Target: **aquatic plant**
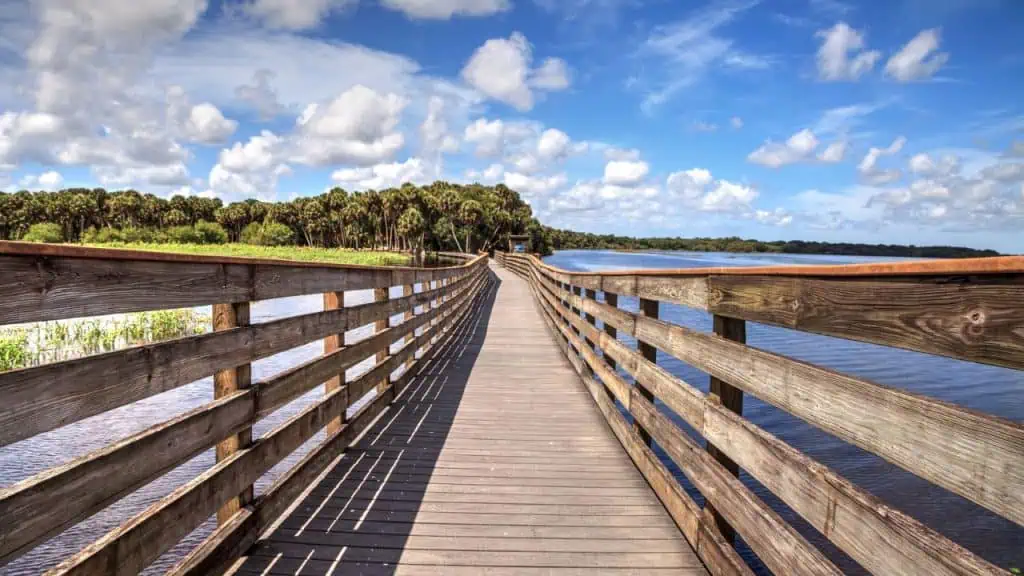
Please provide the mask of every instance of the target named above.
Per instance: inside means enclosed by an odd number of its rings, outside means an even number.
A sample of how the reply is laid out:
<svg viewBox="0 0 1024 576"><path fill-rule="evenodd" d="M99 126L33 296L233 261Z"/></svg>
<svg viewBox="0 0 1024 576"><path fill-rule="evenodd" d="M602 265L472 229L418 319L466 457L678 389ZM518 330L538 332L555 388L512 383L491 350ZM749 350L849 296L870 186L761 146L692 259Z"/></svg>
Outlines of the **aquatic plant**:
<svg viewBox="0 0 1024 576"><path fill-rule="evenodd" d="M200 313L193 309L151 311L120 315L98 319L85 319L44 322L0 330L0 372L111 351L129 346L161 341L191 335L200 334L209 329L210 319L208 315Z"/></svg>

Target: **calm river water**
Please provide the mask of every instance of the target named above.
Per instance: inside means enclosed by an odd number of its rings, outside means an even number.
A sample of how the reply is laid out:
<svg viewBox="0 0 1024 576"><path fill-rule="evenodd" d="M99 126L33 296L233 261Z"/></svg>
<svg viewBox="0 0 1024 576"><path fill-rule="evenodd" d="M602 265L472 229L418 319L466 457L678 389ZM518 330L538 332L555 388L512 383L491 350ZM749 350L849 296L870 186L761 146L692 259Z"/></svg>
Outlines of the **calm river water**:
<svg viewBox="0 0 1024 576"><path fill-rule="evenodd" d="M1024 530L962 499L898 469L880 459L837 440L784 413L747 396L743 412L751 420L875 494L930 525L971 550L1004 567L1024 565ZM1024 416L1024 374L1000 368L972 364L910 352L751 324L748 328L749 344L852 374L1020 421ZM177 389L0 449L0 488L41 472L213 400L211 377ZM84 522L72 528L0 570L0 574L38 574L146 508L215 463L212 450L198 456ZM609 270L631 268L678 268L713 265L820 264L846 263L879 259L814 256L776 256L681 253L632 254L592 251L562 251L547 259L550 264L573 270ZM318 311L323 306L320 295L257 302L252 309L253 322ZM253 363L253 379L264 378L320 354L322 344L317 342ZM211 519L154 564L146 573L162 573L211 532L214 523ZM323 395L319 387L256 425L255 435L264 434ZM711 330L709 315L673 305L662 305L662 317L689 327ZM658 363L706 392L708 376L661 353ZM819 545L816 533L749 478L743 479ZM258 494L320 439L319 435L261 479L257 485ZM368 290L350 299L350 305L373 300ZM826 546L845 570L857 571L832 548ZM367 328L347 334L348 342L367 336ZM349 378L370 367L366 362L349 370ZM619 304L635 310L638 302L622 297Z"/></svg>
<svg viewBox="0 0 1024 576"><path fill-rule="evenodd" d="M758 425L812 457L829 466L853 482L1001 567L1024 567L1024 529L960 497L916 477L871 454L843 442L782 411L747 395L744 399L744 415ZM1024 421L1024 372L983 365L757 324L747 323L748 344L883 384L919 393L1017 421ZM623 253L607 251L560 251L544 261L567 270L604 271L637 268L674 268L784 264L834 264L900 260L883 258L800 255L758 255L711 253ZM817 545L822 546L845 572L863 573L858 566L821 538L817 532L748 475L741 475L745 483ZM681 306L661 304L660 314L663 319L689 327L711 331L711 315ZM709 376L659 351L658 364L707 393ZM692 494L699 497L672 462L664 454L660 456ZM638 300L620 296L619 305L637 311ZM743 546L744 557L755 562L756 558ZM676 418L687 432L696 433ZM627 335L619 338L632 343Z"/></svg>

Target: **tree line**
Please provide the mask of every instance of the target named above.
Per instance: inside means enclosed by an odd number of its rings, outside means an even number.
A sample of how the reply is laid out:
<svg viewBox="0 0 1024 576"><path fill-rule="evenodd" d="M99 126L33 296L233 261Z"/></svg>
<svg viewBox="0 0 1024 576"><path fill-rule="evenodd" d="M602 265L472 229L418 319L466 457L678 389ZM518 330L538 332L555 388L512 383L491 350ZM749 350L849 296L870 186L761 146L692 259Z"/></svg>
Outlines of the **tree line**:
<svg viewBox="0 0 1024 576"><path fill-rule="evenodd" d="M450 251L469 252L503 249L508 234L529 234L533 251L543 254L562 249L667 250L924 257L998 256L997 251L948 246L925 246L786 241L767 242L740 238L640 238L557 229L540 224L518 193L502 184L494 186L462 185L438 181L422 187L410 184L378 191L350 192L337 187L317 196L296 198L286 202L265 202L253 199L227 204L216 198L177 195L167 199L133 190L109 191L102 188L74 188L53 192L0 192L0 239L60 242L172 242L195 243L244 242L254 244L404 250L420 255L425 251Z"/></svg>
<svg viewBox="0 0 1024 576"><path fill-rule="evenodd" d="M712 252L814 254L858 256L878 256L932 258L950 258L998 256L998 252L986 249L981 250L963 247L947 246L924 246L881 244L835 243L793 240L769 242L736 237L716 238L687 238L671 237L637 238L613 235L588 233L545 227L541 230L544 237L541 245L556 250L579 249L648 250Z"/></svg>
<svg viewBox="0 0 1024 576"><path fill-rule="evenodd" d="M52 192L19 191L12 194L0 192L0 239L34 239L37 234L49 241L79 242L136 241L218 241L214 226L221 228L227 241L279 245L407 250L417 254L427 251L484 252L505 241L508 234L520 234L540 227L527 203L506 186L460 185L439 181L427 186L405 185L380 191L348 192L338 186L318 196L301 197L285 202L264 202L254 199L224 205L220 199L178 195L167 199L133 190L116 191L76 188ZM30 234L34 225L48 225L47 234L38 229Z"/></svg>

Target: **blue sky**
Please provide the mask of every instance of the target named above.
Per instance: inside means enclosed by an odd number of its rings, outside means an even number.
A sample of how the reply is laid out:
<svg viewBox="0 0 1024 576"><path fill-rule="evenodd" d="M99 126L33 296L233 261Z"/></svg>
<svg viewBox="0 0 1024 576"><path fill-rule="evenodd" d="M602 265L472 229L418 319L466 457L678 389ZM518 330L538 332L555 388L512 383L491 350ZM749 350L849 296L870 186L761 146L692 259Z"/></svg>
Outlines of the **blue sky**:
<svg viewBox="0 0 1024 576"><path fill-rule="evenodd" d="M544 223L588 231L640 235L723 236L928 244L950 243L1024 253L1024 42L1024 4L1010 0L894 0L886 3L843 0L714 1L570 0L254 0L209 3L204 0L37 0L4 4L0 14L0 186L7 190L90 186L218 196L227 202L252 197L272 200L319 193L334 185L360 190L434 181L505 183L524 195Z"/></svg>

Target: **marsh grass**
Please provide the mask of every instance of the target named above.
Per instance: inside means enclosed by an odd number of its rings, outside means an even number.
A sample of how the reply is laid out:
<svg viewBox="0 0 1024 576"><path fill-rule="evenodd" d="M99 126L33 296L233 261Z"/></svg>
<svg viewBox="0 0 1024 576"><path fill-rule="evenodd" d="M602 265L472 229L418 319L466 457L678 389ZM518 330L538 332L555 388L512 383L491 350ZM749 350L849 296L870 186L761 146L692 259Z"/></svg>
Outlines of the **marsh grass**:
<svg viewBox="0 0 1024 576"><path fill-rule="evenodd" d="M206 244L107 243L103 244L86 244L94 247L128 249L203 255L282 259L309 262L317 262L339 264L377 265L381 266L394 265L408 265L411 260L409 256L392 252L343 249L288 246L262 246L236 243L228 244Z"/></svg>
<svg viewBox="0 0 1024 576"><path fill-rule="evenodd" d="M120 348L203 333L209 329L211 317L191 309L178 309L133 313L97 319L82 319L41 322L23 326L0 329L0 371L12 370L67 360L89 355L112 351Z"/></svg>

